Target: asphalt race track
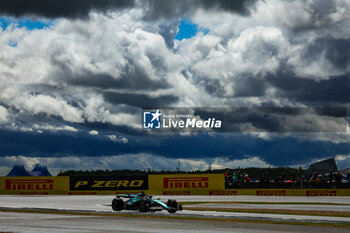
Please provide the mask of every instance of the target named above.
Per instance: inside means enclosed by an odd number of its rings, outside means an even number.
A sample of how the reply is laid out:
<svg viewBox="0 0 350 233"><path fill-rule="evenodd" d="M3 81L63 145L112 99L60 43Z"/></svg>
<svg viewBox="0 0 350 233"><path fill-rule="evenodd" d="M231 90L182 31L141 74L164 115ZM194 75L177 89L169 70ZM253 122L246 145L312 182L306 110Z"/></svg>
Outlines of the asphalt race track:
<svg viewBox="0 0 350 233"><path fill-rule="evenodd" d="M350 232L350 197L268 197L246 196L179 196L175 197L163 196L158 197L164 201L171 197L185 203L184 210L174 214L170 214L165 211L146 213L140 213L136 211L130 211L112 212L110 203L114 196L0 196L0 232L126 232L319 232ZM333 213L327 216L299 214L283 214L250 212L249 209L281 210L288 210L297 211L302 210L323 211ZM235 211L235 209L245 209L245 212ZM204 208L201 210L194 210L190 208ZM216 208L221 209L220 211L212 211ZM200 201L199 204L192 203Z"/></svg>
<svg viewBox="0 0 350 233"><path fill-rule="evenodd" d="M60 232L123 232L134 233L138 232L177 233L189 232L196 233L204 232L208 233L219 232L252 233L295 233L299 232L322 233L329 233L333 232L342 233L349 232L348 228L317 226L307 226L280 224L252 223L250 222L224 222L208 221L167 219L147 218L113 217L66 215L44 214L22 213L10 213L0 212L0 231L7 232L31 232L29 233L49 232L53 233Z"/></svg>

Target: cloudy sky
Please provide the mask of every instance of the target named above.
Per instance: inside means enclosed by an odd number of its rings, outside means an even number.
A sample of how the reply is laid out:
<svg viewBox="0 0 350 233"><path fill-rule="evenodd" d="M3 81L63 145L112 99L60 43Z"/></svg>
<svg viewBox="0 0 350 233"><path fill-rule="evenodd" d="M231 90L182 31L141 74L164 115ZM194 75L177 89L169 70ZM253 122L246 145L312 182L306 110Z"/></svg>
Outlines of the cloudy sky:
<svg viewBox="0 0 350 233"><path fill-rule="evenodd" d="M225 0L52 0L10 0L0 2L0 175L6 175L14 164L24 164L29 170L37 163L45 164L54 175L58 170L79 169L163 169L174 170L179 163L184 170L213 168L259 166L307 166L312 162L331 157L335 157L340 168L350 167L350 137L348 125L347 132L325 133L220 133L153 134L141 131L141 108L188 107L340 107L349 109L350 95L350 3L346 0L239 0L235 1ZM329 127L327 120L311 117L309 121L315 121L324 128Z"/></svg>

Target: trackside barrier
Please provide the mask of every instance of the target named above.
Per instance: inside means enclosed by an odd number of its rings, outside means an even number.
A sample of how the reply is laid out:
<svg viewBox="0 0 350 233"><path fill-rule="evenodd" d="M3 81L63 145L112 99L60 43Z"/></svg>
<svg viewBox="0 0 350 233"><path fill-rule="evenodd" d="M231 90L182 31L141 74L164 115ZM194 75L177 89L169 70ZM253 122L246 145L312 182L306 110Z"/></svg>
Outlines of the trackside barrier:
<svg viewBox="0 0 350 233"><path fill-rule="evenodd" d="M59 177L0 177L0 194L3 195L114 195L120 193L136 193L143 191L151 195L208 195L217 196L228 195L232 196L241 195L266 196L307 196L311 197L324 196L350 196L350 189L225 189L223 174L186 174L182 175L155 175L127 177L92 177L84 178L57 176Z"/></svg>

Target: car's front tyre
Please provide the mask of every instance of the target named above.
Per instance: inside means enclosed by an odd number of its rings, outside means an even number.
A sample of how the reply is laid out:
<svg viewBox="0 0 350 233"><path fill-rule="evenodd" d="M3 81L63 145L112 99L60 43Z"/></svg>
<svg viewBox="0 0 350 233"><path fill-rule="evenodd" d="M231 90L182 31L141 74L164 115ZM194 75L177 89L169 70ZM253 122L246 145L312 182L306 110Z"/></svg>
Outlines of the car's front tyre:
<svg viewBox="0 0 350 233"><path fill-rule="evenodd" d="M168 210L169 213L173 213L177 212L178 206L177 201L172 199L169 199L166 204L169 208L170 207Z"/></svg>

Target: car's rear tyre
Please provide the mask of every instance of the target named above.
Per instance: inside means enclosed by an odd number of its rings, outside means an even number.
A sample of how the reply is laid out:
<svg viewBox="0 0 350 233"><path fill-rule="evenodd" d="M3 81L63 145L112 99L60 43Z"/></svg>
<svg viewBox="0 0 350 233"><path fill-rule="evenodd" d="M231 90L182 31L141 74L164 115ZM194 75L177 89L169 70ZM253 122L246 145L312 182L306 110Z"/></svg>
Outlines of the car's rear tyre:
<svg viewBox="0 0 350 233"><path fill-rule="evenodd" d="M167 206L170 207L172 207L168 209L169 214L170 213L175 213L177 211L178 205L176 200L170 199L167 201Z"/></svg>
<svg viewBox="0 0 350 233"><path fill-rule="evenodd" d="M115 211L120 211L124 209L124 201L120 198L114 198L112 201L112 209Z"/></svg>
<svg viewBox="0 0 350 233"><path fill-rule="evenodd" d="M150 201L148 200L140 200L140 206L139 211L142 212L148 212L150 209Z"/></svg>

